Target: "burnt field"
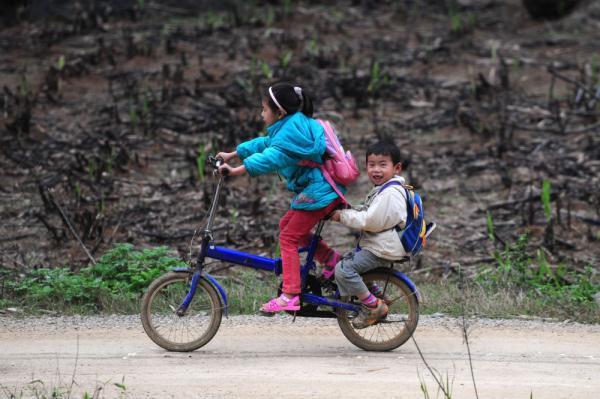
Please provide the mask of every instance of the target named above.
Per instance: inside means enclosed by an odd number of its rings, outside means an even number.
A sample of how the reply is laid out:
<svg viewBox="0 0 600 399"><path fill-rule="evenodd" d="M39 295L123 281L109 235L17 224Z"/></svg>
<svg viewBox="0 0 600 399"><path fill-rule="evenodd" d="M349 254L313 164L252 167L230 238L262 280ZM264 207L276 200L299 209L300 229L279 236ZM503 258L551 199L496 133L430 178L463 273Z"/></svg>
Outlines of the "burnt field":
<svg viewBox="0 0 600 399"><path fill-rule="evenodd" d="M206 154L229 149L261 132L260 91L277 79L298 82L313 96L318 115L335 121L342 132L345 143L362 163L365 145L380 136L392 135L405 157L405 178L423 194L427 216L439 225L423 256L413 266L416 271L437 276L454 271L458 262L469 270L493 261L493 249L501 250L529 231L529 252L541 251L552 265L562 263L579 272L589 264L598 269L600 249L600 3L585 0L565 18L547 21L531 19L519 1L449 1L348 1L325 5L314 2L223 2L218 6L188 1L30 2L28 6L6 7L0 39L0 266L20 271L39 266L80 266L97 257L119 241L140 246L167 245L187 257L194 230L202 226L212 189L211 176L200 166ZM278 220L288 207L290 196L276 176L230 180L218 220L217 242L270 255L276 250ZM358 203L369 188L365 175L349 192ZM332 239L341 247L349 247L353 236L344 233ZM544 180L549 201L542 202Z"/></svg>

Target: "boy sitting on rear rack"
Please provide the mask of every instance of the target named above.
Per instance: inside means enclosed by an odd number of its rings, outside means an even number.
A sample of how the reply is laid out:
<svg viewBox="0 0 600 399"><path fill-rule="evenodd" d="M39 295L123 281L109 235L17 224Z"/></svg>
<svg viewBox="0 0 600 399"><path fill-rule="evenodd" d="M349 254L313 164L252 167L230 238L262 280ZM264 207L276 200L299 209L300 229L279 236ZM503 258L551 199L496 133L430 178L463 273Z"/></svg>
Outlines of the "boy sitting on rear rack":
<svg viewBox="0 0 600 399"><path fill-rule="evenodd" d="M367 287L360 275L370 270L380 267L389 267L391 262L403 259L408 255L403 247L397 230L405 227L407 216L407 205L406 193L403 187L405 180L399 174L402 168L399 149L392 141L382 141L367 147L366 158L367 175L374 186L367 196L364 205L360 208L335 211L330 219L361 231L358 250L336 264L335 271L335 279L341 295L347 297L356 296L363 304L359 314L351 323L357 329L365 328L376 323L388 314L388 306L378 286Z"/></svg>

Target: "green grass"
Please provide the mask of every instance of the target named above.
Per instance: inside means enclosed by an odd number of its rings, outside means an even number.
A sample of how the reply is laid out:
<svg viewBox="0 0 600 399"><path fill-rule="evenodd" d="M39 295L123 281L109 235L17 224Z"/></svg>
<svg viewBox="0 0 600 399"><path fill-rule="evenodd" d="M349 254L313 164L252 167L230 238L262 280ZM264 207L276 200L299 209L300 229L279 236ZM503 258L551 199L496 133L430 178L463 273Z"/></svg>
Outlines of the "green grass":
<svg viewBox="0 0 600 399"><path fill-rule="evenodd" d="M185 263L169 254L166 246L136 251L131 244L119 244L99 259L97 263L73 273L68 267L44 268L29 271L24 277L13 279L6 272L1 274L5 300L22 308L25 312L34 314L43 311L50 311L71 314L84 314L100 312L113 313L137 313L139 299L150 282L167 270L176 267L186 267Z"/></svg>
<svg viewBox="0 0 600 399"><path fill-rule="evenodd" d="M54 384L38 379L33 380L19 387L11 388L0 384L0 395L8 399L20 399L24 398L47 399L57 399L80 398L84 399L101 398L105 398L107 394L114 398L125 398L127 388L124 382L124 376L121 383L97 382L91 393L84 389L80 396L74 392L74 386L77 386L76 390L81 390L75 380L68 383L64 383ZM116 386L116 393L114 388L108 385Z"/></svg>
<svg viewBox="0 0 600 399"><path fill-rule="evenodd" d="M170 254L167 247L150 248L139 251L129 244L118 244L99 259L97 263L75 272L66 267L44 268L29 271L25 276L15 278L9 271L0 269L0 286L4 295L0 301L0 308L17 307L27 314L37 314L51 312L66 314L82 314L107 313L134 314L139 312L139 301L145 290L152 281L169 270L176 268L187 267L186 263ZM227 292L231 314L244 314L256 312L261 304L277 294L278 281L275 275L262 273L242 268L236 268L224 276L215 276Z"/></svg>
<svg viewBox="0 0 600 399"><path fill-rule="evenodd" d="M251 314L256 313L262 304L266 302L271 298L277 295L277 289L279 285L279 280L275 275L270 273L266 274L260 273L253 270L240 268L232 274L227 276L216 277L227 293L230 314Z"/></svg>
<svg viewBox="0 0 600 399"><path fill-rule="evenodd" d="M588 323L600 323L600 308L592 302L579 303L564 299L550 298L531 294L523 290L516 290L510 287L500 288L493 290L486 289L476 284L470 285L466 288L461 289L457 281L444 281L437 283L427 283L417 284L423 298L420 308L421 314L428 314L441 313L451 316L462 316L463 310L461 301L466 301L466 311L468 316L476 316L494 318L510 318L526 316L562 320L570 320Z"/></svg>
<svg viewBox="0 0 600 399"><path fill-rule="evenodd" d="M590 265L583 273L568 269L564 264L550 265L547 261L543 251L539 248L533 256L528 251L529 237L523 234L517 241L502 251L493 253L497 264L480 267L474 278L460 280L456 278L437 283L417 284L425 299L421 309L423 313L434 313L439 312L457 316L462 314L464 305L467 314L494 317L508 317L525 315L593 323L600 323L600 309L593 296L600 291L600 280Z"/></svg>

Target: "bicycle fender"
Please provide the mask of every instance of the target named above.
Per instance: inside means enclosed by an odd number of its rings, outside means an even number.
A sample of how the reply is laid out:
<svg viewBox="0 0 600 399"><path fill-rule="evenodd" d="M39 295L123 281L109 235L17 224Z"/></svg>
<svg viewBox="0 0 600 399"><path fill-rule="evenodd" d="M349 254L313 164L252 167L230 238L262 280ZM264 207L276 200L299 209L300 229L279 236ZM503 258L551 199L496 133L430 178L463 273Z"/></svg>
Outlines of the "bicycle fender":
<svg viewBox="0 0 600 399"><path fill-rule="evenodd" d="M214 277L209 274L203 271L201 277L206 281L207 281L215 287L218 291L221 296L222 299L224 304L224 308L225 316L228 317L228 304L227 295L224 289L223 288L217 281Z"/></svg>
<svg viewBox="0 0 600 399"><path fill-rule="evenodd" d="M420 292L416 286L408 276L401 272L396 270L392 270L392 274L401 280L406 284L407 284L413 294L415 294L418 303L422 303L422 296ZM381 272L388 273L390 272L390 268L379 267L370 271L366 273L373 272Z"/></svg>
<svg viewBox="0 0 600 399"><path fill-rule="evenodd" d="M228 303L226 291L223 288L217 281L214 277L209 274L203 271L200 277L216 288L219 293L224 304L224 308L225 316L228 317ZM189 268L175 268L170 271L181 273L194 273L194 270Z"/></svg>

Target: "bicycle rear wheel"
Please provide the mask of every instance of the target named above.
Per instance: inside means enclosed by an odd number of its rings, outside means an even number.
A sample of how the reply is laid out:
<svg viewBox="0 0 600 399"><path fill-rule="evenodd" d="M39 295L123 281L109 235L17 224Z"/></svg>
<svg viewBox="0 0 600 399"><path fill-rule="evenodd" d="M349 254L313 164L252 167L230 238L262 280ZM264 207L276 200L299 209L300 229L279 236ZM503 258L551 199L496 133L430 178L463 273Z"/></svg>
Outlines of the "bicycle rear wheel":
<svg viewBox="0 0 600 399"><path fill-rule="evenodd" d="M359 348L369 351L387 351L392 350L402 345L409 339L416 328L419 314L418 303L416 295L404 281L389 272L381 271L372 271L362 275L364 282L369 286L375 284L383 290L389 310L387 315L384 319L373 325L363 329L355 329L351 322L356 313L341 309L337 311L339 325L346 338ZM356 297L352 297L350 302L361 305Z"/></svg>
<svg viewBox="0 0 600 399"><path fill-rule="evenodd" d="M171 272L160 277L151 284L142 299L141 316L143 327L150 339L162 348L171 351L183 352L196 350L210 341L218 330L222 316L222 309L220 297L213 286L203 279L199 280L195 294L189 306L183 315L178 315L176 311L191 288L192 272Z"/></svg>

